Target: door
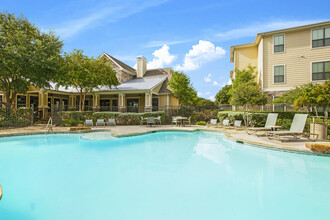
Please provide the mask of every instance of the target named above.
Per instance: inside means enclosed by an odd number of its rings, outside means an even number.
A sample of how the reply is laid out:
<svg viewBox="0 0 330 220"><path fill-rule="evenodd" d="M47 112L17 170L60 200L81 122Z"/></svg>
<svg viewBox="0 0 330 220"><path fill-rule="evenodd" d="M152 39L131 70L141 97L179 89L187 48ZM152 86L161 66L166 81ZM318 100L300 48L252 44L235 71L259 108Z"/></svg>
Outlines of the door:
<svg viewBox="0 0 330 220"><path fill-rule="evenodd" d="M113 111L117 112L118 110L118 99L112 99L112 107L111 111Z"/></svg>
<svg viewBox="0 0 330 220"><path fill-rule="evenodd" d="M139 107L139 99L127 99L127 112L134 112L138 113Z"/></svg>
<svg viewBox="0 0 330 220"><path fill-rule="evenodd" d="M30 106L32 107L33 105L33 110L36 111L38 107L39 103L39 97L37 96L30 96Z"/></svg>

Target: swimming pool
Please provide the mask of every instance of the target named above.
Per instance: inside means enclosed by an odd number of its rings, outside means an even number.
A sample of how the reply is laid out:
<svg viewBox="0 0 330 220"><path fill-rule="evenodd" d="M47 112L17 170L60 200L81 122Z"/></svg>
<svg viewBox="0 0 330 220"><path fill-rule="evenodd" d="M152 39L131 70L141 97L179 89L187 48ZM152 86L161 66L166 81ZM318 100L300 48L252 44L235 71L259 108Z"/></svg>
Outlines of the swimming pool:
<svg viewBox="0 0 330 220"><path fill-rule="evenodd" d="M26 220L35 219L61 220L86 219L213 219L269 219L330 219L330 157L304 155L264 149L234 142L219 133L211 132L179 132L169 131L107 140L86 140L81 138L82 134L64 134L38 135L0 138L0 183L3 188L3 197L0 203L0 219L22 219Z"/></svg>

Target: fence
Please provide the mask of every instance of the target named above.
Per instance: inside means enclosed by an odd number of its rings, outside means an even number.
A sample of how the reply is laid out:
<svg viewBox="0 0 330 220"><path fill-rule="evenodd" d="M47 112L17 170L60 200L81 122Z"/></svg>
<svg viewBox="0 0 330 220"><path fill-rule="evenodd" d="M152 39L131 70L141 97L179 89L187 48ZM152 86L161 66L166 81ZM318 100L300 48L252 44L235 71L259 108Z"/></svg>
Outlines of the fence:
<svg viewBox="0 0 330 220"><path fill-rule="evenodd" d="M35 118L35 112L32 104L32 106L30 107L24 107L16 106L19 108L13 109L8 109L1 107L0 110L0 129L2 128L21 127L30 126L34 124Z"/></svg>

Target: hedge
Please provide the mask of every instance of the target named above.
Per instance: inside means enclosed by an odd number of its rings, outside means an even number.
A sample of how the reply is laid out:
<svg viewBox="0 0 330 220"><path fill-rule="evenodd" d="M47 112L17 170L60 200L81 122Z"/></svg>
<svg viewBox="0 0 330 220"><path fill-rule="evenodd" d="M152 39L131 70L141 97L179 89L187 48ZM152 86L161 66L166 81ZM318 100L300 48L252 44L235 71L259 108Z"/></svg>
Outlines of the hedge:
<svg viewBox="0 0 330 220"><path fill-rule="evenodd" d="M0 127L21 127L28 126L32 125L33 109L28 107L22 107L20 108L19 108L15 111L10 111L8 114L4 108L0 108Z"/></svg>
<svg viewBox="0 0 330 220"><path fill-rule="evenodd" d="M79 124L83 124L86 119L92 119L95 123L97 119L105 119L106 121L110 118L112 118L116 120L116 124L119 125L139 125L141 122L141 117L145 118L148 117L156 117L161 116L161 120L164 124L165 116L165 115L163 111L152 112L138 113L132 113L110 112L86 112L73 111L69 112L60 112L59 114L61 115L62 119L62 125L67 126L75 126Z"/></svg>

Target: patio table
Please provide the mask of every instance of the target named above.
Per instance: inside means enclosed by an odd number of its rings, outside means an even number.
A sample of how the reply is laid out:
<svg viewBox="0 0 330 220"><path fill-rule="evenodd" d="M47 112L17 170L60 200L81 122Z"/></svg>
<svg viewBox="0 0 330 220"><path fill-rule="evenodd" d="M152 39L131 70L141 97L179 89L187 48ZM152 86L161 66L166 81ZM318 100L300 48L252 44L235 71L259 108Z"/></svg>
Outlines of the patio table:
<svg viewBox="0 0 330 220"><path fill-rule="evenodd" d="M176 117L178 124L178 126L181 126L179 125L184 126L184 120L188 120L188 117L185 117L180 116Z"/></svg>

